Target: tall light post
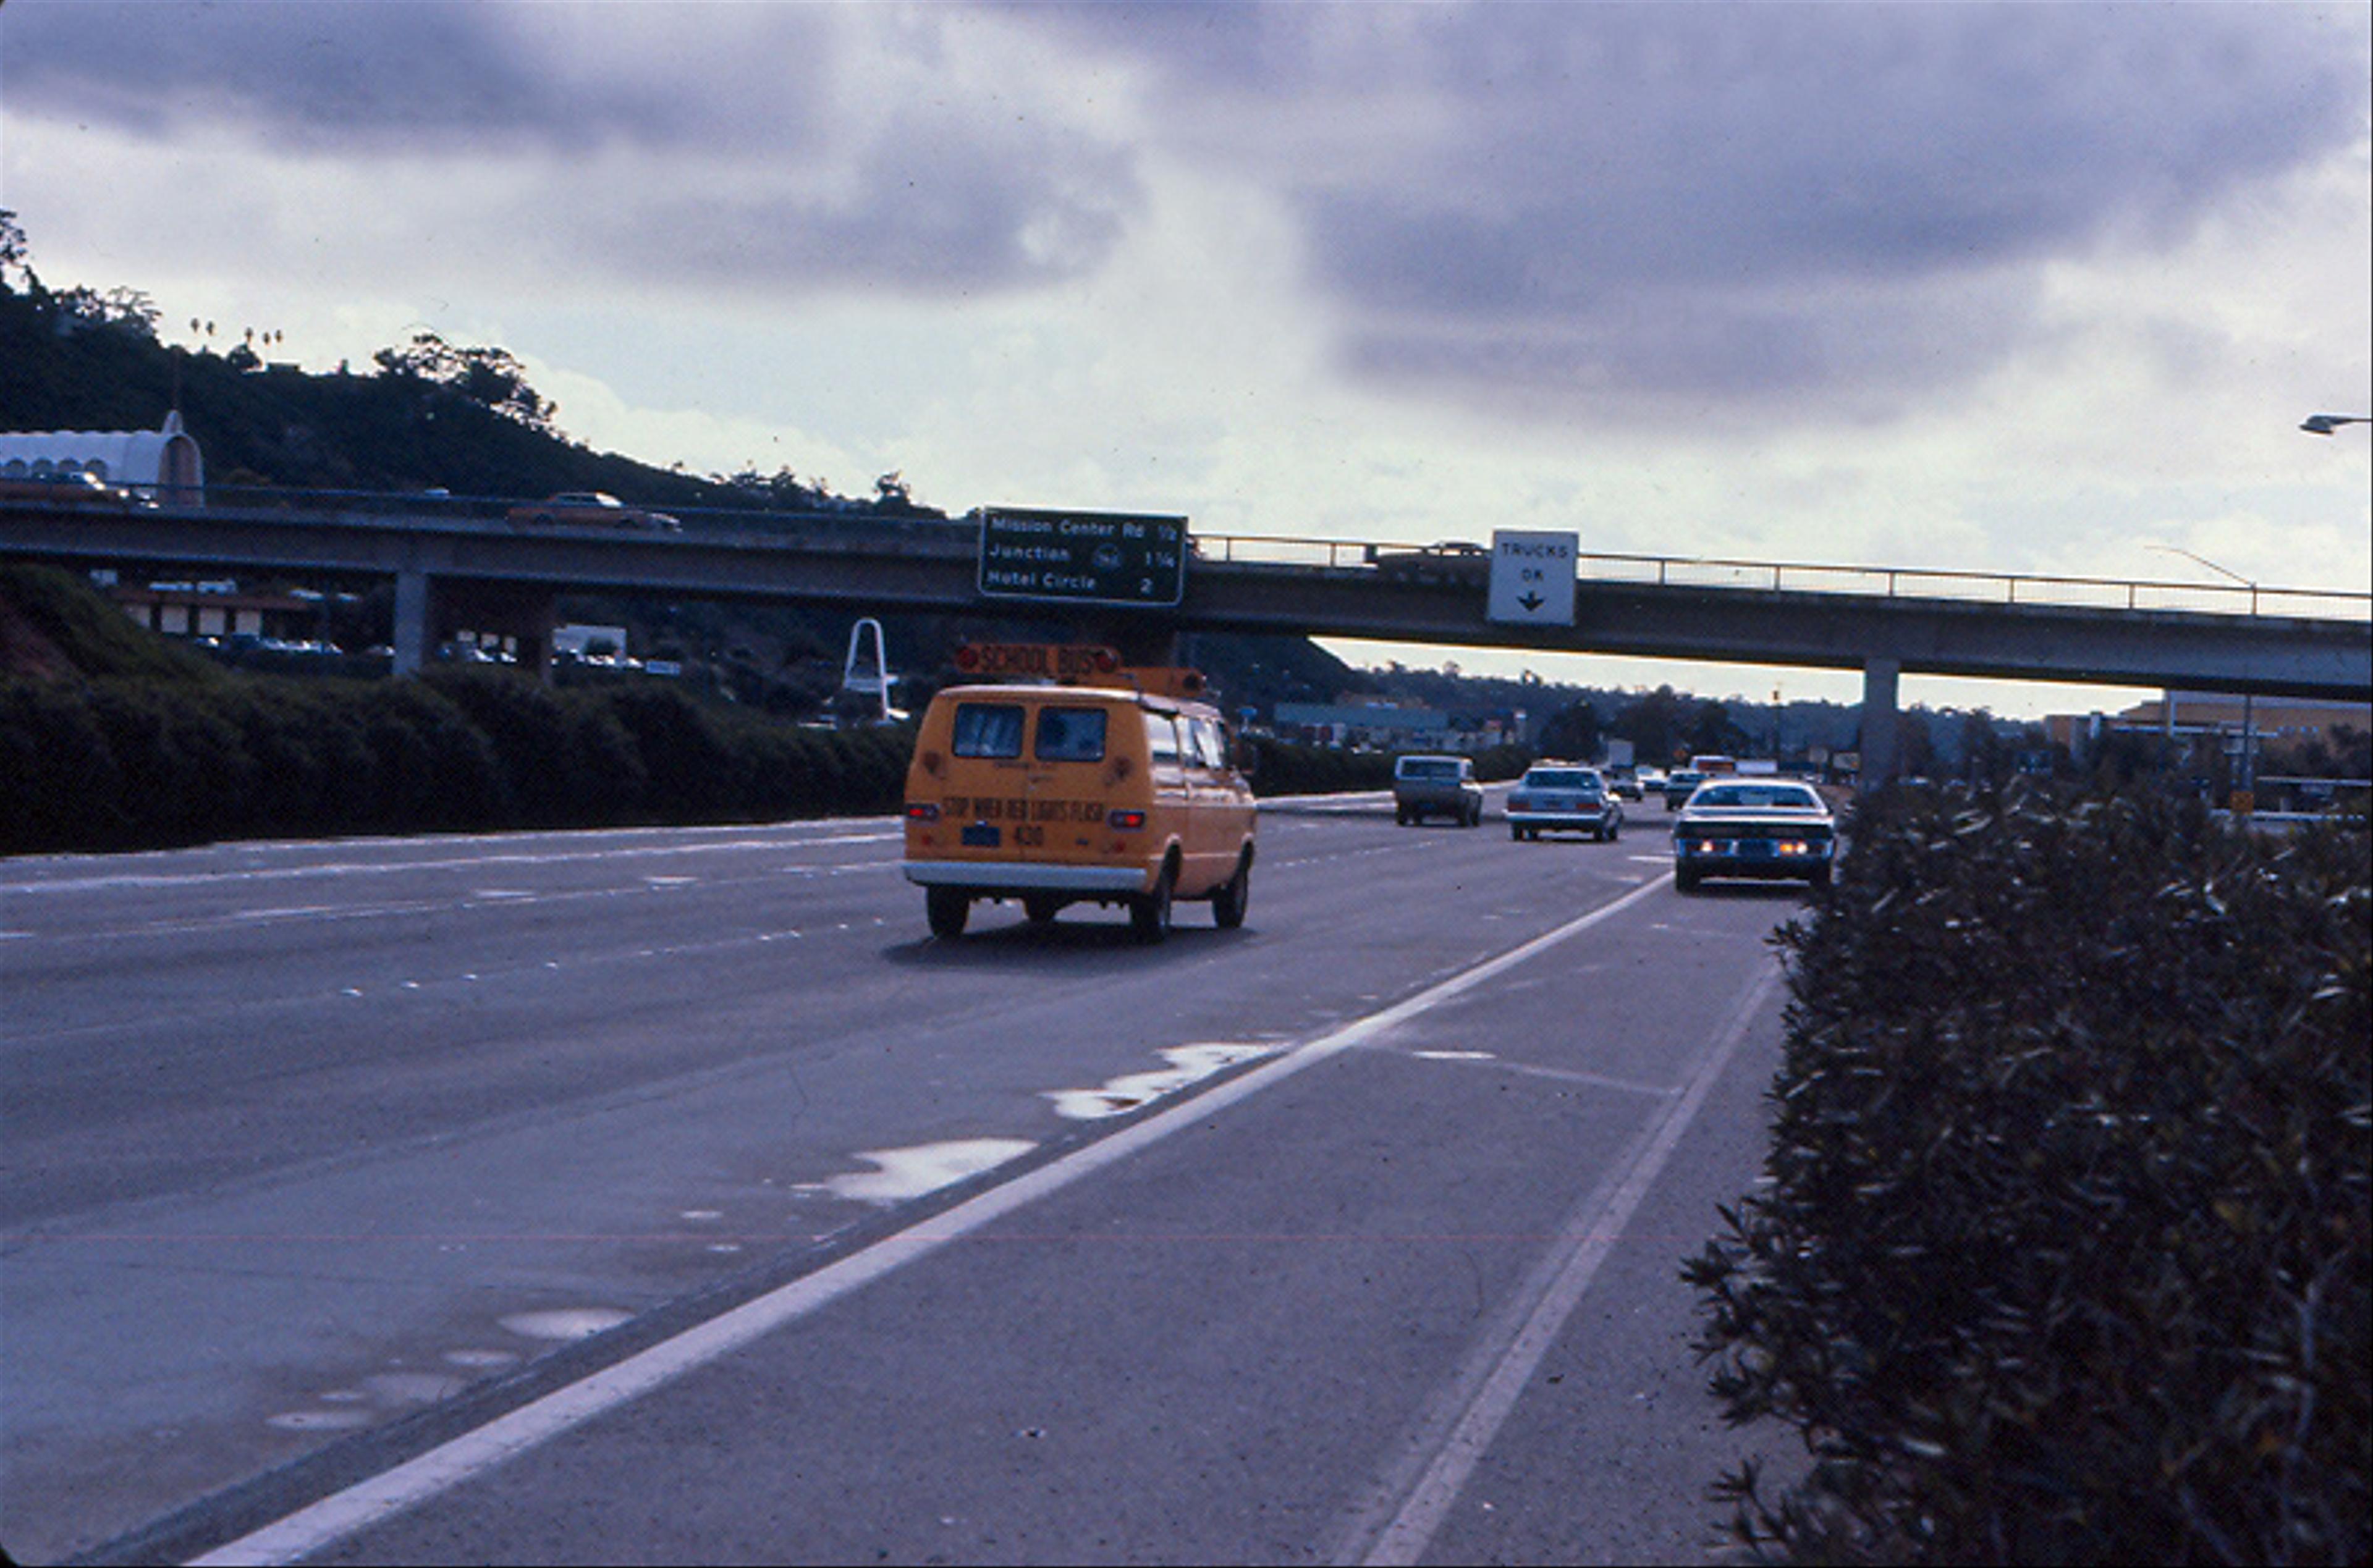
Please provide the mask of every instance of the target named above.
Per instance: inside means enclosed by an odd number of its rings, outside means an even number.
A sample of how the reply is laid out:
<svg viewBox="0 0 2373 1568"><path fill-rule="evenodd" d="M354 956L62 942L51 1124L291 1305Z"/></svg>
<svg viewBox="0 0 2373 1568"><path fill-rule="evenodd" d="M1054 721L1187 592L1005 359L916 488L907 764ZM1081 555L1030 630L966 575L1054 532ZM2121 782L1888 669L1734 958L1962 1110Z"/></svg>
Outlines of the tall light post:
<svg viewBox="0 0 2373 1568"><path fill-rule="evenodd" d="M2253 694L2245 691L2241 759L2237 795L2249 795L2253 792L2254 761ZM2256 610L2259 586L2253 581L2187 549L2169 545L2154 543L2148 548L2181 555L2241 585L2250 590L2252 613ZM2172 693L2168 698L2168 726L2171 731ZM2320 415L2316 419L2338 418Z"/></svg>
<svg viewBox="0 0 2373 1568"><path fill-rule="evenodd" d="M2329 437L2339 427L2349 424L2373 423L2373 416L2318 413L2308 417L2299 427L2302 431Z"/></svg>

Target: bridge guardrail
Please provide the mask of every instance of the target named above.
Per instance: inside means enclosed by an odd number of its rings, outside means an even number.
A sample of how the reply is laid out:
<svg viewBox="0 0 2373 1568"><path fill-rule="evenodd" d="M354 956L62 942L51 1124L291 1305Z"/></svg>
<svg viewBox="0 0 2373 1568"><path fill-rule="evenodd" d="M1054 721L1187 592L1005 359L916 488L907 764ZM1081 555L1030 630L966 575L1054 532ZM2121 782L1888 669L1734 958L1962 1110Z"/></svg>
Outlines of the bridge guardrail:
<svg viewBox="0 0 2373 1568"><path fill-rule="evenodd" d="M2373 621L2373 594L2325 589L1912 568L1897 568L1584 552L1577 556L1578 577L1584 582L1798 592L2129 610L2170 610L2314 619ZM1210 562L1360 568L1373 565L1377 551L1413 555L1423 547L1408 544L1268 536L1196 535L1197 559Z"/></svg>
<svg viewBox="0 0 2373 1568"><path fill-rule="evenodd" d="M2233 583L2188 583L2150 580L1606 552L1581 552L1577 558L1578 578L1586 583L1818 593L2010 605L2373 621L2373 593ZM1288 536L1193 534L1194 563L1291 565L1374 572L1381 562L1405 563L1439 553L1444 565L1475 572L1481 546L1463 546L1455 552L1417 543ZM297 511L307 509L499 523L520 499L435 492L298 491L257 487L211 486L206 494L217 505ZM972 528L972 518L881 515L859 504L823 513L676 507L677 514L696 529L745 528L762 532L876 527L961 530Z"/></svg>

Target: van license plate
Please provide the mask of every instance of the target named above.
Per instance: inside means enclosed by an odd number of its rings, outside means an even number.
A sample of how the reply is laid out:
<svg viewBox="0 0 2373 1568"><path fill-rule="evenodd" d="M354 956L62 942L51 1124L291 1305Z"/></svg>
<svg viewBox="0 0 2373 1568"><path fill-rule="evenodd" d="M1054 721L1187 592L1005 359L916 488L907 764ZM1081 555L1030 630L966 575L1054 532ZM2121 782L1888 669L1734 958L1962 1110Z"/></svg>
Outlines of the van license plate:
<svg viewBox="0 0 2373 1568"><path fill-rule="evenodd" d="M964 827L961 835L962 844L966 847L999 848L1001 842L1001 830L994 825L980 823Z"/></svg>

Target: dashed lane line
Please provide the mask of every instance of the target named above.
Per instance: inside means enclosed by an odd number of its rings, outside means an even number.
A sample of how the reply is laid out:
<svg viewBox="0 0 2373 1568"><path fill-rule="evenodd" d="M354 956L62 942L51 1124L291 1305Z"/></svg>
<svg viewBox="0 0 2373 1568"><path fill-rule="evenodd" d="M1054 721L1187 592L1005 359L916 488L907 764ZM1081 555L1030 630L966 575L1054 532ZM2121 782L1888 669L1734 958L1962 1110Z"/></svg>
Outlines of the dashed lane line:
<svg viewBox="0 0 2373 1568"><path fill-rule="evenodd" d="M812 1313L970 1234L1298 1074L1455 1000L1508 970L1622 912L1661 885L1660 878L1538 936L1110 1135L730 1310L512 1411L380 1474L344 1489L192 1560L206 1567L290 1562L403 1513Z"/></svg>

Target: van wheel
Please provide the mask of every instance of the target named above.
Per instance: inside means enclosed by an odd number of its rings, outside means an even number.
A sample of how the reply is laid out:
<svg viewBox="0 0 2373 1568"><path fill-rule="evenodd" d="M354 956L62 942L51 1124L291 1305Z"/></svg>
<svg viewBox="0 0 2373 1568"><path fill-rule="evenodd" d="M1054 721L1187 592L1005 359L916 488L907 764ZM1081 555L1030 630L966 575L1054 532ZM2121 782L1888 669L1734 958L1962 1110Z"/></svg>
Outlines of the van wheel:
<svg viewBox="0 0 2373 1568"><path fill-rule="evenodd" d="M1619 838L1621 826L1620 819L1619 819L1609 824L1607 830L1606 838L1607 842L1617 842Z"/></svg>
<svg viewBox="0 0 2373 1568"><path fill-rule="evenodd" d="M1515 824L1510 824L1510 835L1513 842L1523 842L1526 836L1526 830L1523 826Z"/></svg>
<svg viewBox="0 0 2373 1568"><path fill-rule="evenodd" d="M935 937L951 940L961 937L966 926L971 900L970 897L959 889L941 888L927 889L927 915L930 930Z"/></svg>
<svg viewBox="0 0 2373 1568"><path fill-rule="evenodd" d="M1215 924L1222 929L1237 929L1244 923L1248 907L1250 859L1242 859L1233 877L1213 894L1212 906Z"/></svg>
<svg viewBox="0 0 2373 1568"><path fill-rule="evenodd" d="M1160 944L1168 935L1171 926L1175 888L1175 867L1166 862L1151 891L1131 900L1130 909L1133 935L1141 945Z"/></svg>
<svg viewBox="0 0 2373 1568"><path fill-rule="evenodd" d="M1023 905L1026 918L1031 923L1043 925L1053 922L1063 906L1062 900L1050 895L1034 895L1023 897Z"/></svg>

